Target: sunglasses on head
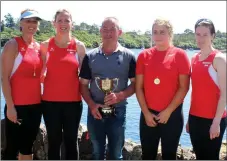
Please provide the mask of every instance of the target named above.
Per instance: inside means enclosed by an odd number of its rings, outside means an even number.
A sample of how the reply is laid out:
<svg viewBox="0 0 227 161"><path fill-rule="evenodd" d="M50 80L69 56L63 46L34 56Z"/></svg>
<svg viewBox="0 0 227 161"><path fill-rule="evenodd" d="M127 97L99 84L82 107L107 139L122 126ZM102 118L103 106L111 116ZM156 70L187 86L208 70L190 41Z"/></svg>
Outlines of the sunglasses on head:
<svg viewBox="0 0 227 161"><path fill-rule="evenodd" d="M200 24L202 22L210 24L213 24L211 20L204 18L203 19L199 19L196 23L196 25Z"/></svg>

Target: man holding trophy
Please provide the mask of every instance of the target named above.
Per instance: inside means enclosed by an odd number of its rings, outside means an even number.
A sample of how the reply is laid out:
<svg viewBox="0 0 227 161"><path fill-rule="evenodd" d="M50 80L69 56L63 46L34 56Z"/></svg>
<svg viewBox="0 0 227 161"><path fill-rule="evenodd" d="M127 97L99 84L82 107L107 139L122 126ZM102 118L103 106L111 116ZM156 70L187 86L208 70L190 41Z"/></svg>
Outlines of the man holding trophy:
<svg viewBox="0 0 227 161"><path fill-rule="evenodd" d="M136 61L132 51L120 45L118 41L119 36L122 34L122 30L120 29L118 20L113 17L106 17L102 23L100 31L102 43L99 47L89 51L83 61L80 73L80 89L83 97L89 108L88 110L87 123L89 135L93 145L93 159L98 160L104 160L106 152L106 135L108 139L108 151L107 158L113 160L118 160L123 159L122 154L122 150L124 145L126 120L126 112L127 98L134 94L135 90L135 73ZM128 86L128 81L130 79L131 82Z"/></svg>

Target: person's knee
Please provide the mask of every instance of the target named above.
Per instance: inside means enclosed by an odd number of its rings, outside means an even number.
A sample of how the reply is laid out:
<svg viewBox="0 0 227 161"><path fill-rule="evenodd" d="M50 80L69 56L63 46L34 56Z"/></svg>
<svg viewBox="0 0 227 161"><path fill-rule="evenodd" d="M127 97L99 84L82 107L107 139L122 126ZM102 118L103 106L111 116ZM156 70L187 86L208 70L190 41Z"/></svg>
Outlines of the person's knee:
<svg viewBox="0 0 227 161"><path fill-rule="evenodd" d="M21 155L32 155L33 154L32 149L32 145L25 145L21 146L19 151Z"/></svg>
<svg viewBox="0 0 227 161"><path fill-rule="evenodd" d="M168 149L170 150L166 150L162 152L162 159L165 160L176 160L177 158L176 159L177 154L176 156L177 150L175 152L174 148L173 150Z"/></svg>
<svg viewBox="0 0 227 161"><path fill-rule="evenodd" d="M64 137L63 141L66 149L72 151L77 151L78 145L77 136L73 137Z"/></svg>
<svg viewBox="0 0 227 161"><path fill-rule="evenodd" d="M2 160L17 160L18 159L18 155L19 149L15 147L11 147L7 146L6 147L4 150L2 154Z"/></svg>
<svg viewBox="0 0 227 161"><path fill-rule="evenodd" d="M91 140L93 148L93 159L98 160L104 160L105 156L105 152L106 146L105 138L100 138L95 135L95 133L89 133L89 136Z"/></svg>
<svg viewBox="0 0 227 161"><path fill-rule="evenodd" d="M122 154L122 152L125 140L125 127L123 125L125 121L124 118L123 119L117 120L115 121L118 121L118 125L117 122L115 125L108 129L107 135L108 139L108 154L109 158L107 159L115 160L119 160L123 159Z"/></svg>
<svg viewBox="0 0 227 161"><path fill-rule="evenodd" d="M48 138L48 145L49 149L58 149L56 150L60 149L60 148L62 141L62 134L61 133L59 134L57 133L54 135L50 133L48 134L47 132Z"/></svg>
<svg viewBox="0 0 227 161"><path fill-rule="evenodd" d="M157 146L154 144L155 145L151 144L143 144L145 143L141 144L142 152L142 160L155 160L157 156L158 148L158 144Z"/></svg>
<svg viewBox="0 0 227 161"><path fill-rule="evenodd" d="M104 160L105 156L106 143L100 140L97 140L91 139L92 144L93 148L93 159L98 160Z"/></svg>
<svg viewBox="0 0 227 161"><path fill-rule="evenodd" d="M89 137L91 140L92 141L96 143L97 142L101 144L105 144L106 136L106 135L104 127L104 123L100 120L95 120L88 118L88 123L87 125Z"/></svg>
<svg viewBox="0 0 227 161"><path fill-rule="evenodd" d="M110 160L123 160L122 149L123 148L117 148L113 151L109 150L108 153L107 159Z"/></svg>
<svg viewBox="0 0 227 161"><path fill-rule="evenodd" d="M62 139L58 138L59 139L55 138L48 137L48 144L49 148L55 149L59 149L61 145L62 141Z"/></svg>
<svg viewBox="0 0 227 161"><path fill-rule="evenodd" d="M106 144L106 134L104 128L104 122L103 122L100 120L96 120L92 117L94 116L88 116L88 131L89 137L92 143L93 149L93 159L98 160L104 160L105 156Z"/></svg>
<svg viewBox="0 0 227 161"><path fill-rule="evenodd" d="M119 137L118 137L110 142L109 141L108 150L108 157L109 155L108 159L115 160L119 160L123 159L122 152L124 145L124 135L119 135Z"/></svg>
<svg viewBox="0 0 227 161"><path fill-rule="evenodd" d="M28 130L26 136L24 132L23 134L24 134L22 138L20 139L19 144L19 150L20 154L25 155L32 155L33 151L32 153L33 144L36 138L36 135L34 133L29 135L29 134Z"/></svg>
<svg viewBox="0 0 227 161"><path fill-rule="evenodd" d="M122 154L124 143L124 141L119 141L118 143L113 146L114 145L110 145L109 148L108 152L109 156L108 159L113 160L122 160L123 158Z"/></svg>

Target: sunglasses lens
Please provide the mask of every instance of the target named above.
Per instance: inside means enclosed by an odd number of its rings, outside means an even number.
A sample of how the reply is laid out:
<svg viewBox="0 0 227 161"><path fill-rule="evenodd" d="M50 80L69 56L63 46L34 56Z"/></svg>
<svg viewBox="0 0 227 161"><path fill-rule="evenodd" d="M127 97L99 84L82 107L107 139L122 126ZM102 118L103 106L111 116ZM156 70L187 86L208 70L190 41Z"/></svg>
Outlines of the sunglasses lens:
<svg viewBox="0 0 227 161"><path fill-rule="evenodd" d="M197 25L202 22L212 24L212 22L208 19L200 19L196 22L196 26Z"/></svg>

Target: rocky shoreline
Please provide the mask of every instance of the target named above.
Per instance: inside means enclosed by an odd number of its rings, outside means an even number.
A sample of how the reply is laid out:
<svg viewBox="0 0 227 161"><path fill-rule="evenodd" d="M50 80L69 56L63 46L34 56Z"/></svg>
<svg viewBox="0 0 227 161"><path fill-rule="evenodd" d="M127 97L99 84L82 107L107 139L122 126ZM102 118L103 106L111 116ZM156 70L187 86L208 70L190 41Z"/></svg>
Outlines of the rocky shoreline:
<svg viewBox="0 0 227 161"><path fill-rule="evenodd" d="M35 160L47 160L48 154L47 156L48 144L46 129L44 124L40 124L40 129L33 147L34 157ZM91 160L92 158L92 144L87 134L87 129L85 125L80 125L79 130L79 134L78 139L80 154L80 160ZM126 160L141 160L141 145L128 140L126 140L125 143L123 151L123 159ZM180 160L196 160L195 155L192 149L192 148L181 147L179 144L177 154L177 159ZM6 144L5 139L4 120L5 119L1 120L1 155L4 150ZM220 159L223 160L227 160L227 155L226 153L227 145L226 141L222 143L222 146L220 154ZM161 147L159 147L158 153L157 160L161 160ZM61 158L64 159L64 142L62 145L61 156Z"/></svg>

